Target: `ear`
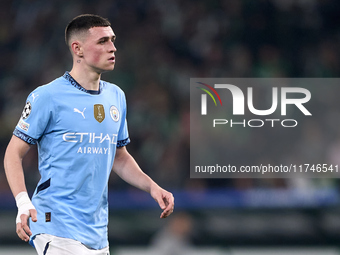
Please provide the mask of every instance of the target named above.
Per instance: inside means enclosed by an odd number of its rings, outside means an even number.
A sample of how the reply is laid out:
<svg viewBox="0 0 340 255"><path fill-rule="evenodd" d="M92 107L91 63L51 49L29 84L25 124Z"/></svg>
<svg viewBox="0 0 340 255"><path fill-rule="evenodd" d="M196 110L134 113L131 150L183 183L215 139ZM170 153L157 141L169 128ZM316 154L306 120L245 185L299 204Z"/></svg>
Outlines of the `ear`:
<svg viewBox="0 0 340 255"><path fill-rule="evenodd" d="M80 42L78 41L74 41L73 43L72 41L71 47L72 51L74 54L74 55L79 57L83 57L83 49Z"/></svg>

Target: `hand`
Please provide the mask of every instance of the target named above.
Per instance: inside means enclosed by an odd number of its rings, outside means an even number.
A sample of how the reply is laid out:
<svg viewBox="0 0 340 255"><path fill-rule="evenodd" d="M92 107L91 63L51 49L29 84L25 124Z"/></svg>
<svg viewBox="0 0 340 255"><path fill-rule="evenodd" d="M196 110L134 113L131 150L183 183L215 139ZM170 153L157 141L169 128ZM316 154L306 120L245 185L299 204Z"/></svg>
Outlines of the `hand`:
<svg viewBox="0 0 340 255"><path fill-rule="evenodd" d="M173 212L174 208L174 199L173 194L163 189L158 186L157 186L153 188L150 193L151 195L159 205L162 210L163 208L163 211L160 216L160 218L165 218L167 217Z"/></svg>
<svg viewBox="0 0 340 255"><path fill-rule="evenodd" d="M31 217L33 222L36 222L37 220L37 211L34 209L30 209L29 211L29 215L25 214L21 214L20 216L21 222L18 222L16 225L16 232L20 239L21 239L26 242L30 241L29 240L29 236L33 235L28 225L28 221L29 217Z"/></svg>

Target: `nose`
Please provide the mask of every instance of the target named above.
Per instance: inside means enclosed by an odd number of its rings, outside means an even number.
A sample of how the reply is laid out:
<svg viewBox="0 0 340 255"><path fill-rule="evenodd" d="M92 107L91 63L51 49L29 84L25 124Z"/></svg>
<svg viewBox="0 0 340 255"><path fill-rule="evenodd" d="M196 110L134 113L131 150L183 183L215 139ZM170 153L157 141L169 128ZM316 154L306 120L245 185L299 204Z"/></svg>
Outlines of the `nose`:
<svg viewBox="0 0 340 255"><path fill-rule="evenodd" d="M117 51L117 47L116 49L114 42L111 42L109 51L112 52L116 52Z"/></svg>

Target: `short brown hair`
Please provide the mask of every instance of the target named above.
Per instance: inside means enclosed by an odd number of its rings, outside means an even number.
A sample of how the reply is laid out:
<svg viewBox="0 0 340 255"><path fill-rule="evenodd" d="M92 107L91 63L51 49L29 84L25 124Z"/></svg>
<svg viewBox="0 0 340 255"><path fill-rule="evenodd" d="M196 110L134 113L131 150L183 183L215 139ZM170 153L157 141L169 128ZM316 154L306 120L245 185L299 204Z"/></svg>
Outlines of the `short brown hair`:
<svg viewBox="0 0 340 255"><path fill-rule="evenodd" d="M93 27L104 27L111 26L111 24L108 19L102 17L98 15L90 14L83 14L74 18L67 26L65 30L65 41L67 45L69 45L69 41L72 35L80 32L84 32L88 30Z"/></svg>

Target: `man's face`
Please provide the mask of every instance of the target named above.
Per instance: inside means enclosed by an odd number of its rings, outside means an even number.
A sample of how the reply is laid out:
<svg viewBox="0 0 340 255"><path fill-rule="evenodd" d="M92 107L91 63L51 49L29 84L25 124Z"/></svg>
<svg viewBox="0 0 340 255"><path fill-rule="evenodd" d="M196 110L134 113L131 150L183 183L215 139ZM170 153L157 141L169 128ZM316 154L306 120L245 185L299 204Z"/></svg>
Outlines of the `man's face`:
<svg viewBox="0 0 340 255"><path fill-rule="evenodd" d="M114 45L115 35L111 27L94 27L90 28L85 39L82 44L83 52L83 59L88 67L99 73L105 72L106 71L110 71L114 69L115 61L115 55L116 49Z"/></svg>

